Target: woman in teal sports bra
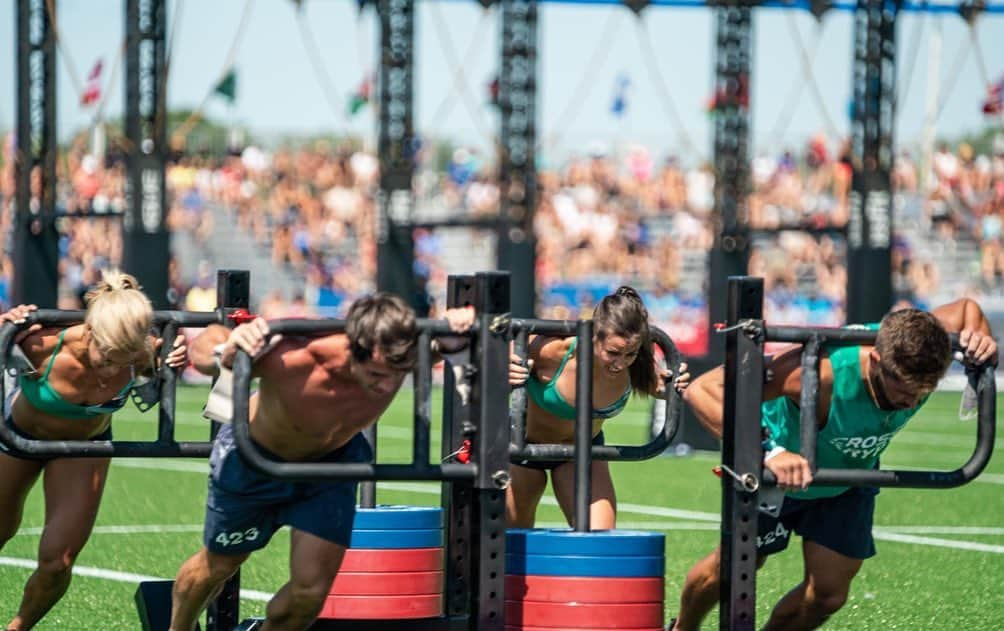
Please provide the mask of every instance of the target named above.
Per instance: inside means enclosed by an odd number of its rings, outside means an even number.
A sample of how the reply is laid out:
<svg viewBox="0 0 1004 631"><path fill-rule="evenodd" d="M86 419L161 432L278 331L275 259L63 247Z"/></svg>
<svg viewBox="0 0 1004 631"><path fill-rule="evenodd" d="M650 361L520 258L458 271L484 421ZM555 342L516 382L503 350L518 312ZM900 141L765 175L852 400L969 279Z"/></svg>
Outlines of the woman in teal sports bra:
<svg viewBox="0 0 1004 631"><path fill-rule="evenodd" d="M663 397L663 381L671 371L658 369L654 358L647 311L638 293L632 288L624 286L602 299L594 311L593 390L593 444L603 444L602 424L625 409L632 394ZM578 361L576 337L563 338L531 336L527 351L528 368L514 355L510 364L510 384L516 386L526 383L527 395L526 442L541 444L574 444L576 366ZM511 466L511 483L507 491L507 522L510 527L533 528L536 509L547 485L547 471L551 471L551 482L558 503L570 524L574 513L574 461L525 462ZM616 521L616 498L608 462L593 460L590 523L593 529L613 529ZM682 392L689 382L686 364L681 364L673 386Z"/></svg>
<svg viewBox="0 0 1004 631"><path fill-rule="evenodd" d="M61 330L44 328L36 323L18 335L15 340L36 370L20 375L5 402L2 422L22 437L43 440L111 440L111 415L124 405L136 375L150 370L155 350L162 342L148 335L153 319L152 307L132 276L109 271L86 297L87 307L84 323ZM87 541L97 514L110 461L106 458L41 458L9 450L0 444L0 549L16 534L21 521L25 499L39 477L44 475L45 527L39 543L38 567L27 580L18 612L4 628L17 630L32 628L61 597L69 585L73 562ZM168 365L181 369L188 361L184 337L179 335L167 360ZM0 322L22 323L35 305L22 305L0 315Z"/></svg>

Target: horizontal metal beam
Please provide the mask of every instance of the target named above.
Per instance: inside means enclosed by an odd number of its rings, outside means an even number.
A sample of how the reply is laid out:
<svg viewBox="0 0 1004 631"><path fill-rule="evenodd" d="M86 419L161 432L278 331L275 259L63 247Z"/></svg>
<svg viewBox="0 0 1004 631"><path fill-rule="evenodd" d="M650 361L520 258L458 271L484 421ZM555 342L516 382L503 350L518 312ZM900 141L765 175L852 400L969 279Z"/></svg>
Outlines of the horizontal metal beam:
<svg viewBox="0 0 1004 631"><path fill-rule="evenodd" d="M670 383L666 383L665 422L659 432L645 445L592 445L590 453L593 460L636 461L648 459L660 454L669 446L678 430L683 407L682 398ZM526 396L514 396L525 388L519 388L514 391L510 415L513 431L509 453L512 461L571 460L575 457L575 446L571 444L526 444L524 435L526 419ZM571 336L576 334L577 321L540 320L534 319L513 319L510 326L516 341L514 351L525 360L527 333L562 336ZM682 358L669 336L656 326L651 328L654 343L662 350L667 365L674 373Z"/></svg>
<svg viewBox="0 0 1004 631"><path fill-rule="evenodd" d="M927 2L911 0L902 3L899 12L961 15L959 10L964 4L932 4ZM740 3L732 3L722 0L718 2L702 0L650 0L649 7L706 9ZM770 0L762 2L743 3L754 8L777 9L795 9L811 12L814 4L809 0ZM537 0L541 4L592 5L600 6L619 5L629 9L623 0ZM853 12L858 8L856 2L844 0L832 3L827 10ZM1004 15L1004 3L986 4L980 11L989 14ZM450 0L468 3L472 0Z"/></svg>

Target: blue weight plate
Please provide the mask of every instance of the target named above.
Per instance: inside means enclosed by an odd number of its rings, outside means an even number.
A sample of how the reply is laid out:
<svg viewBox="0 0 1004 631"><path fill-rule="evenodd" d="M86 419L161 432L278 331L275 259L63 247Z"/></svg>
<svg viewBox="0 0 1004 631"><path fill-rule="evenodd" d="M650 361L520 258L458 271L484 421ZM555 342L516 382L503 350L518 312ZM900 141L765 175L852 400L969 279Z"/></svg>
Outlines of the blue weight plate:
<svg viewBox="0 0 1004 631"><path fill-rule="evenodd" d="M443 546L443 529L410 529L408 530L364 530L352 532L350 547L358 549L388 549L411 548L434 548Z"/></svg>
<svg viewBox="0 0 1004 631"><path fill-rule="evenodd" d="M524 555L507 553L505 560L505 574L536 576L614 577L659 577L664 576L665 561L663 556L636 556L632 557L563 555Z"/></svg>
<svg viewBox="0 0 1004 631"><path fill-rule="evenodd" d="M357 508L355 519L353 525L353 530L385 530L408 529L443 529L443 512L441 507L429 507L394 505L386 505L373 508Z"/></svg>
<svg viewBox="0 0 1004 631"><path fill-rule="evenodd" d="M664 533L626 530L613 530L582 532L577 532L566 529L511 529L506 532L506 549L508 553L631 557L636 556L664 556L665 538Z"/></svg>

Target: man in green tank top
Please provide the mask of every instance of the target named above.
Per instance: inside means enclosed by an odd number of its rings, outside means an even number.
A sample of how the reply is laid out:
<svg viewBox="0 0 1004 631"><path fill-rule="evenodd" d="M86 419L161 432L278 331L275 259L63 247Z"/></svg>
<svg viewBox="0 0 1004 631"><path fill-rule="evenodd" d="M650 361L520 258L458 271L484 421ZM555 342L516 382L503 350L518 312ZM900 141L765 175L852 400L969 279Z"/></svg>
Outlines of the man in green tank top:
<svg viewBox="0 0 1004 631"><path fill-rule="evenodd" d="M977 365L997 361L997 347L986 318L977 303L964 298L929 312L909 308L887 314L879 325L875 345L834 348L821 358L819 373L817 463L820 468L874 469L893 436L916 414L944 374L952 359L948 333L958 333L966 363ZM802 348L797 345L768 361L762 408L764 467L774 473L786 494L776 517L760 513L757 543L759 568L769 555L786 549L792 532L802 536L804 579L777 603L763 629L815 629L843 606L853 579L865 559L876 554L871 532L877 488L811 487L812 470L800 454L799 411ZM719 600L720 548L692 566L683 586L679 616L669 628L682 631L698 629L703 618ZM718 367L695 380L683 396L707 430L721 437L724 393L724 367Z"/></svg>

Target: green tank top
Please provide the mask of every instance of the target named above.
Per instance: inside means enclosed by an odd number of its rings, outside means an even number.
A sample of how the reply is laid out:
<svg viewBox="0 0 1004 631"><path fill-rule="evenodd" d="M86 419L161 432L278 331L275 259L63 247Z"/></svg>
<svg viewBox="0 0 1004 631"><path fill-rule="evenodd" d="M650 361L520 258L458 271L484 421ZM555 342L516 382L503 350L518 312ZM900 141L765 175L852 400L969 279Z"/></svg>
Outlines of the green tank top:
<svg viewBox="0 0 1004 631"><path fill-rule="evenodd" d="M92 405L81 405L68 402L57 392L53 389L48 380L55 359L64 341L65 329L59 335L58 342L40 379L34 379L26 374L21 374L19 378L20 391L35 408L47 414L61 418L72 420L83 420L114 413L123 407L126 402L126 396L135 383L132 377L124 388L111 400L105 403Z"/></svg>
<svg viewBox="0 0 1004 631"><path fill-rule="evenodd" d="M568 350L562 359L556 372L546 385L531 374L526 384L527 393L537 406L557 417L574 421L576 417L576 410L574 405L568 403L559 392L557 386L558 379L568 361L573 354L577 345L577 338L572 340ZM620 398L611 405L600 408L593 408L592 413L593 418L607 419L618 414L627 406L633 388L629 385Z"/></svg>
<svg viewBox="0 0 1004 631"><path fill-rule="evenodd" d="M818 468L873 469L878 466L879 457L894 436L916 413L928 397L921 400L917 407L893 411L883 411L876 406L862 378L860 359L860 346L837 348L829 356L833 372L833 390L827 423L817 434L817 464ZM800 409L787 396L762 403L762 425L770 431L771 439L792 453L800 450ZM790 496L800 499L810 499L836 496L846 491L848 487L827 487L809 487L806 491L788 492Z"/></svg>

